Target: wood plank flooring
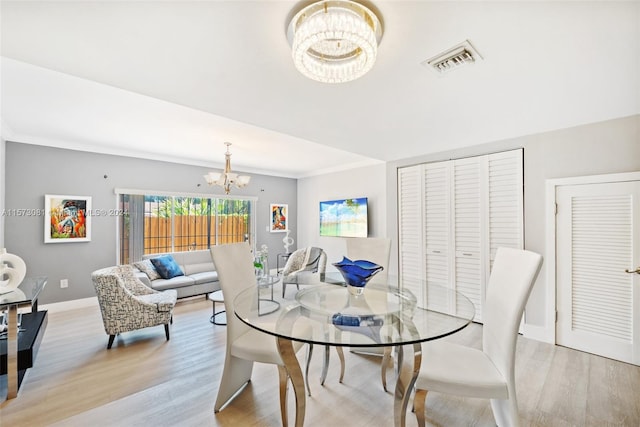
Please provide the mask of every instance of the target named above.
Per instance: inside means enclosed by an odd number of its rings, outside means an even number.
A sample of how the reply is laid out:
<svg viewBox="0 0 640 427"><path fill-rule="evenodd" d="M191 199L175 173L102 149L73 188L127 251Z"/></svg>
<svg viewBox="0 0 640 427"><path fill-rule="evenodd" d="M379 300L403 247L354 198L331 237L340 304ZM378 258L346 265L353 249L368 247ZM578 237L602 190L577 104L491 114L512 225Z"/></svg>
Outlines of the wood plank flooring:
<svg viewBox="0 0 640 427"><path fill-rule="evenodd" d="M123 334L117 338L112 350L106 350L107 339L97 307L50 313L49 323L34 368L29 370L17 398L0 403L0 426L212 426L280 426L277 369L271 365L256 364L251 382L240 395L218 414L214 414L213 407L223 364L226 328L210 324L211 303L203 298L180 302L176 307L170 342L165 340L163 327L156 327ZM640 426L640 368L565 348L537 342L520 337L517 350L517 378L521 418L523 426ZM379 376L380 358L345 352L347 368L344 384L338 383L339 365L334 351L328 377L323 388L318 381L321 369L321 348L316 347L312 365L312 396L307 401L306 426L348 426L353 427L392 426L393 395L383 391ZM427 397L428 426L495 426L488 400L466 399L431 393ZM481 326L473 325L449 339L479 347L481 338ZM413 414L408 415L408 427L417 425ZM290 393L290 416L293 423L293 393ZM0 393L6 394L6 376L2 376L3 382ZM388 382L392 391L394 382L390 373Z"/></svg>

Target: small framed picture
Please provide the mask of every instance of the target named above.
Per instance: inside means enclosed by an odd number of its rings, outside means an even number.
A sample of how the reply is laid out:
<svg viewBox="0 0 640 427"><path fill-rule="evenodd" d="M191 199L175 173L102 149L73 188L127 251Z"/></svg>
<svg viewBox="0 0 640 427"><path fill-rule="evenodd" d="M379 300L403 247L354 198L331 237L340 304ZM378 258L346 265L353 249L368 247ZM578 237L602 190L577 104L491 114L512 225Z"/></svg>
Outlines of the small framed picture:
<svg viewBox="0 0 640 427"><path fill-rule="evenodd" d="M91 197L87 196L45 195L45 209L44 238L44 243L56 243L87 242L91 240Z"/></svg>
<svg viewBox="0 0 640 427"><path fill-rule="evenodd" d="M288 229L288 204L270 204L270 232L286 232Z"/></svg>

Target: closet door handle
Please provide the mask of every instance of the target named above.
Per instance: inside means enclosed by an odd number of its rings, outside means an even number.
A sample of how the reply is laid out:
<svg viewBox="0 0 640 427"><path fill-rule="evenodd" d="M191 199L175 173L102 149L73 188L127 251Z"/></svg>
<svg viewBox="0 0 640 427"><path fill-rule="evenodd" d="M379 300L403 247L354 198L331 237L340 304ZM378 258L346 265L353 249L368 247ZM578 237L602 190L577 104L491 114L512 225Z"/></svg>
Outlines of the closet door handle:
<svg viewBox="0 0 640 427"><path fill-rule="evenodd" d="M634 274L632 273L640 274L640 267L639 267L634 270L625 269L626 274L627 273L629 273Z"/></svg>

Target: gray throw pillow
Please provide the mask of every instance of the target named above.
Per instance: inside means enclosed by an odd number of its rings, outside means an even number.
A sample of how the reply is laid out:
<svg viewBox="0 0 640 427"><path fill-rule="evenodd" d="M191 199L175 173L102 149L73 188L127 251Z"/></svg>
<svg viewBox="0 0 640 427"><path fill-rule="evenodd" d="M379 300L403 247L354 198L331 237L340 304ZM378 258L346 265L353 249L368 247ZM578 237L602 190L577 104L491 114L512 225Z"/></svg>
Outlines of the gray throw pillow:
<svg viewBox="0 0 640 427"><path fill-rule="evenodd" d="M147 275L150 280L156 280L161 278L160 274L156 270L152 262L149 259L133 263L134 266Z"/></svg>

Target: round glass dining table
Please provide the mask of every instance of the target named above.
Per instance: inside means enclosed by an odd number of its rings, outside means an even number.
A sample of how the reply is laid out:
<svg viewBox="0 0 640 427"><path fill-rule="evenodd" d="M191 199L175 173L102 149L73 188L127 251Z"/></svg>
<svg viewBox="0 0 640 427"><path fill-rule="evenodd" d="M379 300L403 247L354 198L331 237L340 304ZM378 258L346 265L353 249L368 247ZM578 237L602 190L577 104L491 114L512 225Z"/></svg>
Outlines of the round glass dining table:
<svg viewBox="0 0 640 427"><path fill-rule="evenodd" d="M368 284L361 295L355 295L344 283L340 274L321 275L318 282L304 287L296 294L295 300L278 298L279 308L274 311L260 309L260 289L253 286L241 291L234 300L234 310L237 317L251 327L274 336L281 356L293 387L296 403L295 427L303 427L306 401L303 375L293 347L293 341L326 346L349 347L372 347L395 348L397 356L397 376L394 397L394 423L396 427L405 425L407 406L422 360L421 343L438 339L462 330L471 322L475 315L475 307L469 299L455 290L418 280L402 282L390 277L389 286Z"/></svg>

